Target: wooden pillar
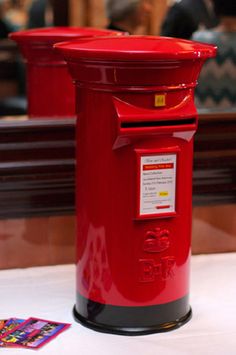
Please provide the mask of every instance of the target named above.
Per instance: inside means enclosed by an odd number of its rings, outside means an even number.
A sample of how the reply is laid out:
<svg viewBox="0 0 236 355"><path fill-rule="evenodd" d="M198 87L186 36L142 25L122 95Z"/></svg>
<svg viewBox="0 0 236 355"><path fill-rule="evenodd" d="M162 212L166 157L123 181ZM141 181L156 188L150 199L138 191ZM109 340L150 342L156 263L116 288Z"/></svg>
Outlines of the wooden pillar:
<svg viewBox="0 0 236 355"><path fill-rule="evenodd" d="M104 8L104 0L69 0L70 6L70 22L69 20L70 25L75 26L90 26L100 28L104 28L106 24L106 20Z"/></svg>
<svg viewBox="0 0 236 355"><path fill-rule="evenodd" d="M84 7L84 1L80 0L70 0L69 9L69 24L72 26L82 26L84 25L83 20L83 16L84 10L83 5Z"/></svg>
<svg viewBox="0 0 236 355"><path fill-rule="evenodd" d="M84 12L85 26L92 26L92 1L90 0L84 0L84 10L85 10Z"/></svg>
<svg viewBox="0 0 236 355"><path fill-rule="evenodd" d="M164 18L170 2L169 0L157 0L159 1L153 0L153 11L151 16L150 25L148 31L149 34L155 35L159 35L162 22Z"/></svg>

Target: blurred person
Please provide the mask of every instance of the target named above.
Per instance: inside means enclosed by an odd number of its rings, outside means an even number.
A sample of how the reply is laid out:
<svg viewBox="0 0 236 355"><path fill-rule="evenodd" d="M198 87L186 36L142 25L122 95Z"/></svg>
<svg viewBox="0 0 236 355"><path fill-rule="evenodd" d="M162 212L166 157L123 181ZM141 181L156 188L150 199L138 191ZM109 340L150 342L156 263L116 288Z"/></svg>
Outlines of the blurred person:
<svg viewBox="0 0 236 355"><path fill-rule="evenodd" d="M25 27L27 20L27 13L25 9L26 5L26 0L5 0L5 18L12 27L13 31L21 30L21 29L25 28Z"/></svg>
<svg viewBox="0 0 236 355"><path fill-rule="evenodd" d="M200 28L211 28L217 26L218 20L214 12L212 4L212 0L176 0L174 4L170 8L163 22L161 30L161 35L186 39L190 39L193 33Z"/></svg>
<svg viewBox="0 0 236 355"><path fill-rule="evenodd" d="M196 105L200 108L221 108L223 109L230 108L234 105L236 107L236 0L212 0L214 5L215 13L219 16L220 22L218 26L212 30L198 31L193 35L193 40L217 45L218 49L216 58L210 59L205 65L201 73L199 80L199 84L196 90Z"/></svg>
<svg viewBox="0 0 236 355"><path fill-rule="evenodd" d="M20 4L15 0L0 0L0 38L5 39L1 44L1 48L4 52L2 53L0 65L4 65L3 77L4 81L0 84L3 86L3 93L0 97L0 116L17 115L26 114L26 106L27 106L25 94L25 71L24 64L20 55L16 48L16 44L7 39L9 33L18 30L23 24L24 16L20 16L22 13ZM5 80L13 81L16 85L15 89L4 95ZM2 75L0 79L2 80Z"/></svg>
<svg viewBox="0 0 236 355"><path fill-rule="evenodd" d="M9 0L0 0L0 39L5 39L7 38L9 33L13 31L14 31L14 26L12 26L10 22L6 19L6 12L10 4Z"/></svg>
<svg viewBox="0 0 236 355"><path fill-rule="evenodd" d="M107 27L108 29L126 32L130 34L134 34L140 26L145 26L152 10L152 0L105 0L105 4L107 16L110 22Z"/></svg>
<svg viewBox="0 0 236 355"><path fill-rule="evenodd" d="M52 26L53 24L53 18L51 6L49 0L33 0L28 12L28 22L27 27L28 29L44 27Z"/></svg>

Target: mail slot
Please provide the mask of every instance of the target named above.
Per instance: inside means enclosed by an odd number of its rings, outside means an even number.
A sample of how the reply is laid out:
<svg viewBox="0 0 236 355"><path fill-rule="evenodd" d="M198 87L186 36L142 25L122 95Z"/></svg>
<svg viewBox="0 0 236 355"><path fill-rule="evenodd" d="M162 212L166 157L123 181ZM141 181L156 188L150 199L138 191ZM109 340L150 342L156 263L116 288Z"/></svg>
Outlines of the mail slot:
<svg viewBox="0 0 236 355"><path fill-rule="evenodd" d="M137 335L172 330L186 323L192 317L189 302L189 279L191 227L193 138L197 128L198 121L194 100L196 81L204 61L216 53L216 47L179 39L139 36L91 39L55 45L64 56L77 89L77 174L76 178L77 258L77 297L74 313L76 319L86 326L99 331L129 335Z"/></svg>
<svg viewBox="0 0 236 355"><path fill-rule="evenodd" d="M73 39L99 36L106 35L117 35L122 34L114 31L92 28L65 27L56 27L52 28L41 28L11 33L10 38L17 42L26 61L27 65L27 87L28 113L30 118L66 118L75 116L75 90L65 62L59 54L53 51L53 46L55 43Z"/></svg>

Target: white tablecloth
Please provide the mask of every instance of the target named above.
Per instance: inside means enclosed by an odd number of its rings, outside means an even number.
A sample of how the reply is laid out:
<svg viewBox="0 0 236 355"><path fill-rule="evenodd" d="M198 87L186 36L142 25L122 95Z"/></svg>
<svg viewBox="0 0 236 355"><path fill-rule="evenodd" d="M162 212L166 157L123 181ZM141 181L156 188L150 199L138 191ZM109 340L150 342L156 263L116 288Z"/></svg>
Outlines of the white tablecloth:
<svg viewBox="0 0 236 355"><path fill-rule="evenodd" d="M135 337L119 336L100 333L90 330L75 322L72 316L72 307L75 302L75 267L71 265L8 270L0 271L0 320L11 317L26 318L32 316L56 321L72 323L70 328L39 350L41 354L59 355L63 354L74 355L151 355L209 355L236 355L236 253L230 254L202 255L192 257L191 286L191 304L193 311L193 317L191 321L177 330L166 333ZM34 350L0 348L0 352L5 354L23 354Z"/></svg>

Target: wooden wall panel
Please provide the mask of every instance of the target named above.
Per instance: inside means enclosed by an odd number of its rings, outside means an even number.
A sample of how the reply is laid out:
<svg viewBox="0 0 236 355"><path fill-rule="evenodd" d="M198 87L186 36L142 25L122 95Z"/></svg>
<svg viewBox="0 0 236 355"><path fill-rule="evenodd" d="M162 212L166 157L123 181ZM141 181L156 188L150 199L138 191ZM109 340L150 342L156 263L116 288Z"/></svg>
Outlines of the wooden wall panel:
<svg viewBox="0 0 236 355"><path fill-rule="evenodd" d="M63 216L59 217L44 217L30 218L12 219L0 220L0 269L17 268L21 268L35 266L51 265L73 263L75 262L75 220L74 216Z"/></svg>
<svg viewBox="0 0 236 355"><path fill-rule="evenodd" d="M63 215L74 213L75 165L75 120L48 120L0 121L0 219L34 216ZM195 139L194 167L193 178L193 200L194 206L203 206L229 204L236 203L236 112L227 113L210 113L200 115L199 126Z"/></svg>
<svg viewBox="0 0 236 355"><path fill-rule="evenodd" d="M65 216L55 217L44 217L13 219L0 220L0 269L19 268L37 266L75 263L76 246L76 237L75 216ZM218 206L202 206L193 208L192 247L192 254L227 252L236 252L236 205L220 205Z"/></svg>
<svg viewBox="0 0 236 355"><path fill-rule="evenodd" d="M203 206L193 208L193 215L192 238L192 250L193 254L208 253L231 252L236 252L236 204L231 205Z"/></svg>
<svg viewBox="0 0 236 355"><path fill-rule="evenodd" d="M18 118L17 120L0 120L0 219L51 215L50 216L70 214L74 213L74 197L75 179L74 175L75 165L75 122L73 119L47 120L27 120L23 118L22 121Z"/></svg>

